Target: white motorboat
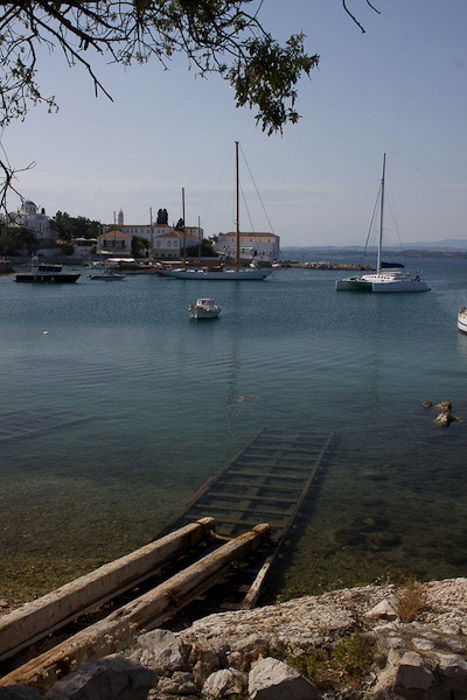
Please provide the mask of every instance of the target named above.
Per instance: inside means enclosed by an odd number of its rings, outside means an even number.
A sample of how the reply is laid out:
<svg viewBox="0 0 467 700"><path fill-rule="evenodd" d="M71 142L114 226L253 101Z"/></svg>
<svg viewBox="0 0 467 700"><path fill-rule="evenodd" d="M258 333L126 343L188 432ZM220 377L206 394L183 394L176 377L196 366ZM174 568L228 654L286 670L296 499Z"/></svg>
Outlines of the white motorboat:
<svg viewBox="0 0 467 700"><path fill-rule="evenodd" d="M463 304L458 311L457 322L457 327L459 331L467 334L467 307Z"/></svg>
<svg viewBox="0 0 467 700"><path fill-rule="evenodd" d="M95 280L114 281L122 280L126 278L126 275L114 268L109 267L101 271L95 272L89 275L89 279Z"/></svg>
<svg viewBox="0 0 467 700"><path fill-rule="evenodd" d="M272 270L253 267L242 268L240 264L240 233L239 210L240 193L239 192L239 170L238 147L239 143L235 141L236 163L236 246L235 265L231 268L223 268L214 270L208 267L196 268L191 268L161 269L157 272L160 276L169 277L180 279L231 280L262 280L266 278L271 274Z"/></svg>
<svg viewBox="0 0 467 700"><path fill-rule="evenodd" d="M336 291L350 291L379 293L400 292L424 292L429 291L429 287L419 274L415 274L404 269L400 269L400 266L392 269L383 265L381 257L382 253L383 226L384 216L384 199L386 154L384 154L383 161L383 170L381 183L380 216L379 237L378 242L376 271L357 276L342 279L336 282Z"/></svg>
<svg viewBox="0 0 467 700"><path fill-rule="evenodd" d="M81 273L69 272L63 272L62 265L39 262L38 258L35 255L32 259L31 267L29 272L22 272L15 275L16 282L58 283L73 283L77 281Z"/></svg>
<svg viewBox="0 0 467 700"><path fill-rule="evenodd" d="M222 310L222 307L216 304L212 298L198 298L195 304L189 306L189 312L191 319L197 320L218 318Z"/></svg>

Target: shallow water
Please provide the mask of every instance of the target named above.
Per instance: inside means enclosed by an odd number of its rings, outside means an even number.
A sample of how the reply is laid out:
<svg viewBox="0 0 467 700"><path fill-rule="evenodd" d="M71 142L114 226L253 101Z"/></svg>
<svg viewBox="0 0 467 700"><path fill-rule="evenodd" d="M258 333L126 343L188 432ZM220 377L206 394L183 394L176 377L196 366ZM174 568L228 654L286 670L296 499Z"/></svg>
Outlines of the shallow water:
<svg viewBox="0 0 467 700"><path fill-rule="evenodd" d="M314 428L323 439L333 432L333 446L319 487L280 562L268 595L288 596L334 586L413 575L423 578L466 575L467 496L464 461L467 444L467 338L456 331L456 313L467 289L467 260L410 260L411 268L421 267L433 290L423 295L361 295L333 291L339 271L278 270L265 282L182 281L137 274L115 284L88 280L85 270L77 285L16 285L11 277L0 277L0 369L2 377L0 420L0 596L20 597L35 595L149 540L178 514L193 491L264 428ZM187 308L199 296L212 296L225 307L221 319L205 322L188 321ZM452 400L454 413L464 419L443 430L432 423L436 411L422 408L422 400Z"/></svg>

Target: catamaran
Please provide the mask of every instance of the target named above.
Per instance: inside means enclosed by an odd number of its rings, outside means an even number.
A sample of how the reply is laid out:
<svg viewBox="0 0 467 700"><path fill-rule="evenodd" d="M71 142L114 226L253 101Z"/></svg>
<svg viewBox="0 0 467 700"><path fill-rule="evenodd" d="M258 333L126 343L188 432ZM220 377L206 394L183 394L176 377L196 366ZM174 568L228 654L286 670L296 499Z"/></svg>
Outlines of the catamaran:
<svg viewBox="0 0 467 700"><path fill-rule="evenodd" d="M420 275L398 268L392 269L382 265L382 250L384 211L385 179L386 153L384 154L383 161L383 168L381 184L380 217L379 235L378 242L376 271L353 277L345 278L336 282L336 290L341 291L376 292L376 293L395 292L424 292L429 291L428 285L421 279Z"/></svg>

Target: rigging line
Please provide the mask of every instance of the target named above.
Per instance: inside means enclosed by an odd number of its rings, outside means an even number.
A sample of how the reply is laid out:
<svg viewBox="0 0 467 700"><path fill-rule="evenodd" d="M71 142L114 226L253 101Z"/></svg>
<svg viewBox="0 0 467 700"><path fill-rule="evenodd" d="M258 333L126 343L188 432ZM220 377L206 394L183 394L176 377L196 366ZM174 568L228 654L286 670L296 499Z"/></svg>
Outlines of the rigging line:
<svg viewBox="0 0 467 700"><path fill-rule="evenodd" d="M243 189L241 189L241 196L250 224L250 229L253 233L255 230L250 212L247 201L245 195L245 193Z"/></svg>
<svg viewBox="0 0 467 700"><path fill-rule="evenodd" d="M368 231L363 253L363 258L367 257L366 256L371 234L373 229L376 216L380 199L381 189L381 185L379 185L376 197L374 206L371 217Z"/></svg>
<svg viewBox="0 0 467 700"><path fill-rule="evenodd" d="M395 208L395 204L392 195L390 191L388 191L388 197L387 197L389 205L390 212L397 238L398 243L401 250L404 248L400 234L396 216Z"/></svg>
<svg viewBox="0 0 467 700"><path fill-rule="evenodd" d="M252 181L256 192L271 232L272 233L275 231L270 220L259 191L247 160L244 152L240 144L240 150L244 161L246 165Z"/></svg>

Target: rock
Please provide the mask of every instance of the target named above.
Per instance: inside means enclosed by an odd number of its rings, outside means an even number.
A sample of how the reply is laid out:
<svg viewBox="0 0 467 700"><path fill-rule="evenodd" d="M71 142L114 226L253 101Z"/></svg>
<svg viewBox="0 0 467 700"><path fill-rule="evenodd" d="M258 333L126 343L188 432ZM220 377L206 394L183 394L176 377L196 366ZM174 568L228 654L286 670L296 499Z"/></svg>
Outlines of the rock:
<svg viewBox="0 0 467 700"><path fill-rule="evenodd" d="M463 658L454 654L444 654L438 653L438 670L441 674L452 682L451 685L456 689L467 689L467 661Z"/></svg>
<svg viewBox="0 0 467 700"><path fill-rule="evenodd" d="M428 400L424 400L422 403L422 406L425 408L429 408L433 406L433 404L432 402Z"/></svg>
<svg viewBox="0 0 467 700"><path fill-rule="evenodd" d="M197 660L193 666L193 678L196 685L200 688L202 688L206 680L211 674L220 669L221 663L219 656L212 649L200 647L195 649Z"/></svg>
<svg viewBox="0 0 467 700"><path fill-rule="evenodd" d="M75 672L58 681L46 695L48 700L91 700L95 699L104 700L145 700L149 690L155 681L155 674L150 670L133 661L118 654L114 654L98 660L85 663Z"/></svg>
<svg viewBox="0 0 467 700"><path fill-rule="evenodd" d="M368 611L364 614L365 618L383 618L389 620L394 620L398 617L397 608L397 602L394 596L383 600Z"/></svg>
<svg viewBox="0 0 467 700"><path fill-rule="evenodd" d="M38 691L28 687L24 686L17 685L15 686L9 686L0 688L0 700L40 700L41 696Z"/></svg>
<svg viewBox="0 0 467 700"><path fill-rule="evenodd" d="M436 403L436 407L439 408L440 412L434 420L439 424L445 427L449 426L450 423L457 420L457 417L451 414L452 405L450 401L444 401L437 404Z"/></svg>
<svg viewBox="0 0 467 700"><path fill-rule="evenodd" d="M423 638L419 638L413 637L412 642L413 646L418 650L423 651L430 651L434 649L436 645L432 640Z"/></svg>
<svg viewBox="0 0 467 700"><path fill-rule="evenodd" d="M405 652L400 660L396 675L395 684L397 690L427 690L435 684L435 678L431 669L423 658L415 652Z"/></svg>
<svg viewBox="0 0 467 700"><path fill-rule="evenodd" d="M177 671L170 677L163 677L159 679L157 686L157 693L156 697L162 693L171 696L181 697L197 694L198 690L190 673Z"/></svg>
<svg viewBox="0 0 467 700"><path fill-rule="evenodd" d="M280 660L269 657L257 662L250 672L248 682L248 690L251 700L293 700L314 700L319 697L317 688L295 670Z"/></svg>
<svg viewBox="0 0 467 700"><path fill-rule="evenodd" d="M234 668L228 668L217 671L210 675L207 679L203 687L202 694L206 700L222 700L231 696L243 694L245 690L247 682L247 676Z"/></svg>
<svg viewBox="0 0 467 700"><path fill-rule="evenodd" d="M185 670L188 656L188 649L179 639L175 634L169 631L160 629L156 629L138 637L137 639L138 651L130 656L151 669L158 671L171 672L177 670Z"/></svg>

